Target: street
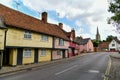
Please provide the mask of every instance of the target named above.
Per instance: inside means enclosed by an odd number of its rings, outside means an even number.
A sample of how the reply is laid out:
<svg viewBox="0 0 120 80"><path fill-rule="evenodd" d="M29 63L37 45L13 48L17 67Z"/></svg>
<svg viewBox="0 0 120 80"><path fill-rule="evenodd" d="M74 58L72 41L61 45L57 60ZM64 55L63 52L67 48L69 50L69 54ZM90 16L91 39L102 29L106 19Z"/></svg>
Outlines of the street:
<svg viewBox="0 0 120 80"><path fill-rule="evenodd" d="M107 66L109 58L109 53L99 53L93 54L92 53L79 57L77 57L73 59L65 61L52 64L43 66L39 68L35 69L30 69L27 71L23 72L19 72L15 74L7 75L9 76L0 77L0 80L103 80L104 76Z"/></svg>

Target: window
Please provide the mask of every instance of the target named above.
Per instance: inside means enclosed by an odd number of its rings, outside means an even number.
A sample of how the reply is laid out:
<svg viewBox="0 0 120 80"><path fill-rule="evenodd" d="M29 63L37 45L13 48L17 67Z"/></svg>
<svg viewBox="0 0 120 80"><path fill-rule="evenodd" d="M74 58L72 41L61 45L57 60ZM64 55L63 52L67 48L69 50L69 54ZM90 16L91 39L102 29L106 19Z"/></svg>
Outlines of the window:
<svg viewBox="0 0 120 80"><path fill-rule="evenodd" d="M40 56L46 56L46 50L41 50L40 52Z"/></svg>
<svg viewBox="0 0 120 80"><path fill-rule="evenodd" d="M63 46L64 44L64 40L63 39L59 39L59 45Z"/></svg>
<svg viewBox="0 0 120 80"><path fill-rule="evenodd" d="M48 41L48 36L46 35L42 35L41 38L42 41Z"/></svg>
<svg viewBox="0 0 120 80"><path fill-rule="evenodd" d="M112 47L116 46L114 45L116 44L112 44Z"/></svg>
<svg viewBox="0 0 120 80"><path fill-rule="evenodd" d="M32 50L30 49L24 49L23 56L24 57L31 57L32 56L31 53L32 55Z"/></svg>
<svg viewBox="0 0 120 80"><path fill-rule="evenodd" d="M62 53L62 51L58 50L57 53L57 55L61 55Z"/></svg>
<svg viewBox="0 0 120 80"><path fill-rule="evenodd" d="M24 34L24 38L29 39L33 38L32 37L31 32L27 31L25 31Z"/></svg>

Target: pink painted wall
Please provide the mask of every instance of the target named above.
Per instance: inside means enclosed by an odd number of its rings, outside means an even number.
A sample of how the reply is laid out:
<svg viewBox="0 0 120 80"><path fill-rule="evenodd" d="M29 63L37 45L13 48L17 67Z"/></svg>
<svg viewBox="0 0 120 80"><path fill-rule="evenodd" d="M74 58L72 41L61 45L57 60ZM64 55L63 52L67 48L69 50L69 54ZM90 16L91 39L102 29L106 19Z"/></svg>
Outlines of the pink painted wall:
<svg viewBox="0 0 120 80"><path fill-rule="evenodd" d="M82 52L84 50L88 52L93 52L94 50L93 44L91 40L89 40L87 44L83 45L80 45L80 52Z"/></svg>
<svg viewBox="0 0 120 80"><path fill-rule="evenodd" d="M54 43L54 47L57 48L61 48L68 49L69 45L69 42L68 41L64 41L64 45L62 46L59 45L59 38L57 38L53 41L56 41Z"/></svg>
<svg viewBox="0 0 120 80"><path fill-rule="evenodd" d="M61 55L57 55L57 50L53 50L55 51L52 51L52 59L62 59L62 53Z"/></svg>

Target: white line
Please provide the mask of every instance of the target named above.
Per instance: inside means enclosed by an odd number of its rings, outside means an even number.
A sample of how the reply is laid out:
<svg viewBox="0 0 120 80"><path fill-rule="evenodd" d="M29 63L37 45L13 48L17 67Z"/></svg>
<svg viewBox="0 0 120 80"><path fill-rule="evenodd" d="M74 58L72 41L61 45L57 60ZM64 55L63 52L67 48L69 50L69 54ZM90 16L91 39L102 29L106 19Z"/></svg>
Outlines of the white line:
<svg viewBox="0 0 120 80"><path fill-rule="evenodd" d="M65 72L70 70L78 66L79 65L75 65L71 67L64 70L57 73L54 74L57 75L58 75Z"/></svg>

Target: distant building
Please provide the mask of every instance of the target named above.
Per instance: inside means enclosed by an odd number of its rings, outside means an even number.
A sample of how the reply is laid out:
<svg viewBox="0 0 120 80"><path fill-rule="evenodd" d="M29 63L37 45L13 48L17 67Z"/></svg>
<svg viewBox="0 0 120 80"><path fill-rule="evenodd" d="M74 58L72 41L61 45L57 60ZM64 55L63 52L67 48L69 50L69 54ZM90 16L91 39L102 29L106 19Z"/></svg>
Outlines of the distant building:
<svg viewBox="0 0 120 80"><path fill-rule="evenodd" d="M109 42L103 42L99 43L98 47L98 51L103 51L101 52L105 51L108 51L109 47Z"/></svg>
<svg viewBox="0 0 120 80"><path fill-rule="evenodd" d="M115 38L110 42L109 46L109 50L112 51L120 51L120 41L116 38Z"/></svg>
<svg viewBox="0 0 120 80"><path fill-rule="evenodd" d="M87 38L83 39L76 39L76 43L77 41L80 45L80 52L93 52L94 50L93 44L90 38Z"/></svg>
<svg viewBox="0 0 120 80"><path fill-rule="evenodd" d="M98 27L97 28L96 40L99 41L101 40L99 32Z"/></svg>

